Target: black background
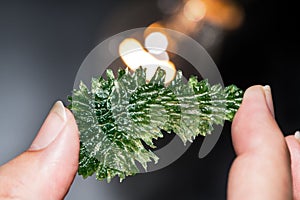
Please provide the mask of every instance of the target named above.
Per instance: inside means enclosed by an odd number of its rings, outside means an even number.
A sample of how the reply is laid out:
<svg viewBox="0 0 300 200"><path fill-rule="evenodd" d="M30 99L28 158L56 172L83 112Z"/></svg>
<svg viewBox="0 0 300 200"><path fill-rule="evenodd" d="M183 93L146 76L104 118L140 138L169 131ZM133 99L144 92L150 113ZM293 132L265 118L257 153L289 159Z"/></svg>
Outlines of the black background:
<svg viewBox="0 0 300 200"><path fill-rule="evenodd" d="M0 1L0 164L4 163L23 151L29 146L51 106L55 100L60 99L66 103L66 96L70 94L77 71L81 63L88 53L100 42L112 35L131 28L143 27L162 18L163 14L157 7L156 1L136 0L129 0L125 1L117 0L109 1L53 1L49 2L19 1ZM277 1L241 0L237 2L245 9L245 20L240 28L226 33L217 58L213 57L222 75L225 85L233 83L244 89L255 84L269 84L272 89L277 122L285 134L292 134L299 128L300 114L299 74L300 70L299 53L299 14L297 10L296 1ZM123 199L127 200L144 199L226 199L226 185L229 168L234 156L230 135L230 123L226 123L222 135L214 149L208 156L200 160L197 155L203 138L198 138L181 158L168 167L152 173L140 174L127 179L120 185L116 179L109 184L95 181L93 177L85 181L77 177L66 199L104 199L108 200Z"/></svg>

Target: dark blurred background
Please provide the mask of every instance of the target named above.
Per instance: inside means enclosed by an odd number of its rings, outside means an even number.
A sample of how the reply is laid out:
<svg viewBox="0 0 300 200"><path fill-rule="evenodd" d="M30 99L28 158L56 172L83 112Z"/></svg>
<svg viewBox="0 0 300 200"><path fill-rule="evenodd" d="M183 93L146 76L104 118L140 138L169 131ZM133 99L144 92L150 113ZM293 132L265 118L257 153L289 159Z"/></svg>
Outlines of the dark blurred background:
<svg viewBox="0 0 300 200"><path fill-rule="evenodd" d="M197 15L203 11L192 10L192 19L185 21L179 13L187 1L173 0L124 0L35 2L31 1L8 1L0 1L0 164L3 164L28 148L52 105L56 100L61 99L67 104L66 97L71 93L76 74L83 60L96 45L108 37L131 28L146 27L154 23L186 33L202 44L214 59L221 73L225 85L233 83L244 89L255 84L269 84L272 89L277 121L285 134L292 134L299 128L300 112L299 74L300 70L299 53L299 14L295 1L263 0L237 0L227 1L207 0L203 1L206 6L206 16ZM128 178L121 185L116 178L110 184L96 181L93 177L83 180L78 175L66 199L144 200L157 199L225 199L228 172L235 155L232 147L230 133L230 123L225 123L222 135L212 152L203 159L198 159L198 152L203 138L198 138L181 158L169 166L161 170Z"/></svg>

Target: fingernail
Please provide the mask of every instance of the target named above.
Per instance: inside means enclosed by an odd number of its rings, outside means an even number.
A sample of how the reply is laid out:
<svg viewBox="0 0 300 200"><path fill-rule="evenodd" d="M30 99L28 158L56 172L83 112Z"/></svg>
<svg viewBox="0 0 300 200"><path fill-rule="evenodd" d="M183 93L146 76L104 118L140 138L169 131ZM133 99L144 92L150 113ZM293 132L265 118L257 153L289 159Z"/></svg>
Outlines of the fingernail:
<svg viewBox="0 0 300 200"><path fill-rule="evenodd" d="M61 101L57 101L53 106L49 113L38 134L34 140L29 150L39 150L44 148L48 146L49 144L55 140L57 136L63 128L67 119L66 114L65 108L62 102Z"/></svg>
<svg viewBox="0 0 300 200"><path fill-rule="evenodd" d="M294 135L294 136L300 143L300 131L296 131Z"/></svg>
<svg viewBox="0 0 300 200"><path fill-rule="evenodd" d="M66 115L65 108L62 102L63 101L57 101L53 106L51 110L50 109L50 114L51 112L55 113L62 118L63 121L66 121Z"/></svg>
<svg viewBox="0 0 300 200"><path fill-rule="evenodd" d="M263 88L265 93L266 101L268 107L273 116L274 118L275 116L273 103L271 89L269 85L265 85Z"/></svg>

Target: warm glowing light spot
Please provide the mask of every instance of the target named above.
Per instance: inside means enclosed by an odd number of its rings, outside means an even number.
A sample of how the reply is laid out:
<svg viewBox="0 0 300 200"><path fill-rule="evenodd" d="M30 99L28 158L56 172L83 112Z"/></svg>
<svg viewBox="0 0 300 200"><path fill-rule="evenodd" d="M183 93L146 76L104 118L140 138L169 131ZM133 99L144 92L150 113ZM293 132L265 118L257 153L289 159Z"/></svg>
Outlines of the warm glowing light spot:
<svg viewBox="0 0 300 200"><path fill-rule="evenodd" d="M232 1L214 0L203 0L201 1L205 4L207 9L205 17L206 20L216 25L226 29L234 29L241 25L243 21L244 17L244 13L243 9Z"/></svg>
<svg viewBox="0 0 300 200"><path fill-rule="evenodd" d="M168 41L167 37L163 34L159 32L153 32L146 37L145 42L145 46L148 51L153 54L160 54L166 51L168 45Z"/></svg>
<svg viewBox="0 0 300 200"><path fill-rule="evenodd" d="M197 22L201 20L205 17L206 11L206 5L200 0L189 0L184 6L183 12L185 17L191 21Z"/></svg>
<svg viewBox="0 0 300 200"><path fill-rule="evenodd" d="M166 71L166 74L165 83L168 83L174 79L176 73L176 69L174 64L168 60L160 60L155 57L146 51L143 47L138 40L132 38L128 38L124 40L120 43L119 49L119 53L121 57L124 62L130 69L134 71L135 70L139 67L142 66L142 67L147 69L146 73L146 77L147 81L150 81L154 74L157 68L158 67L159 67Z"/></svg>

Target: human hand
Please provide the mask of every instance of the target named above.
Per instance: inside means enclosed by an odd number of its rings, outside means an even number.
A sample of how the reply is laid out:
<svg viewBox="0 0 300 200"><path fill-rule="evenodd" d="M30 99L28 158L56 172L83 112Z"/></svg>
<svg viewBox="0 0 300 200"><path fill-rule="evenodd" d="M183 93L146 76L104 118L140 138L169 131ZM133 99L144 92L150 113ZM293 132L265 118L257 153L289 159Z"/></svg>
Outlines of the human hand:
<svg viewBox="0 0 300 200"><path fill-rule="evenodd" d="M243 102L234 120L232 127L232 135L233 143L237 156L232 166L229 177L228 188L228 199L292 199L293 191L295 200L300 200L300 173L296 172L300 165L300 143L294 136L284 137L274 119L272 100L270 91L267 88L266 92L261 86L256 86L248 89L245 93ZM77 127L73 116L69 110L64 108L61 102L57 102L50 112L31 147L25 152L16 158L4 165L0 167L0 198L41 199L48 197L48 199L62 199L66 194L73 180L77 170L78 164L79 140ZM293 177L294 185L292 185L292 178Z"/></svg>
<svg viewBox="0 0 300 200"><path fill-rule="evenodd" d="M38 134L34 140L30 148L17 157L0 167L0 199L28 199L32 200L39 199L63 199L72 183L77 171L78 166L79 144L79 139L77 126L74 118L71 112L63 106L62 102L58 101L54 105L47 117Z"/></svg>
<svg viewBox="0 0 300 200"><path fill-rule="evenodd" d="M299 132L296 133L296 137L292 136L284 137L274 118L274 111L270 88L269 87L253 86L246 91L243 100L242 104L236 115L232 124L232 139L234 148L237 156L232 165L229 176L228 185L228 199L232 200L241 199L245 200L249 199L262 200L271 199L273 200L278 199L287 200L289 199L300 200L300 145Z"/></svg>

